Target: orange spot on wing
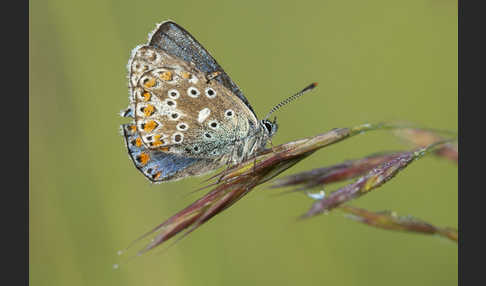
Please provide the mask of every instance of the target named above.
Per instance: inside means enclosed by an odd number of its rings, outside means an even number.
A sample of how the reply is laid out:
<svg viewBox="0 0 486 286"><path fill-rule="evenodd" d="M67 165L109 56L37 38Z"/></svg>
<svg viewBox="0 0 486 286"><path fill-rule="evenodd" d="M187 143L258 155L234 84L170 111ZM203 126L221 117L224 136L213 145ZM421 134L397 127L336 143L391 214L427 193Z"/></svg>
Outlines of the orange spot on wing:
<svg viewBox="0 0 486 286"><path fill-rule="evenodd" d="M136 132L137 129L135 125L131 125L130 127L129 125L129 130L132 132Z"/></svg>
<svg viewBox="0 0 486 286"><path fill-rule="evenodd" d="M151 97L151 94L149 92L145 92L144 91L143 96L144 101L149 101Z"/></svg>
<svg viewBox="0 0 486 286"><path fill-rule="evenodd" d="M152 120L146 123L142 124L142 129L146 132L150 132L154 130L158 125L156 121Z"/></svg>
<svg viewBox="0 0 486 286"><path fill-rule="evenodd" d="M163 152L166 152L170 150L170 147L160 147L159 150Z"/></svg>
<svg viewBox="0 0 486 286"><path fill-rule="evenodd" d="M150 88L154 86L156 82L155 78L150 78L152 79L147 80L144 82L144 86L147 88Z"/></svg>
<svg viewBox="0 0 486 286"><path fill-rule="evenodd" d="M191 76L192 75L188 72L182 72L181 74L184 79L189 79Z"/></svg>
<svg viewBox="0 0 486 286"><path fill-rule="evenodd" d="M135 141L135 146L137 147L141 147L142 145L142 141L140 137L137 137Z"/></svg>
<svg viewBox="0 0 486 286"><path fill-rule="evenodd" d="M162 136L158 135L154 135L154 140L155 141L151 142L151 146L153 147L157 147L164 144L164 140L161 140L160 137Z"/></svg>
<svg viewBox="0 0 486 286"><path fill-rule="evenodd" d="M160 75L160 77L161 79L165 81L169 81L172 80L172 72L168 71L164 72Z"/></svg>
<svg viewBox="0 0 486 286"><path fill-rule="evenodd" d="M155 107L152 105L148 105L142 109L142 111L146 117L150 116L151 115L155 112Z"/></svg>
<svg viewBox="0 0 486 286"><path fill-rule="evenodd" d="M157 173L153 175L153 179L155 180L159 178L161 176L161 172L157 172Z"/></svg>
<svg viewBox="0 0 486 286"><path fill-rule="evenodd" d="M150 156L146 153L144 153L140 154L137 158L137 160L142 166L148 164L146 163L150 160Z"/></svg>

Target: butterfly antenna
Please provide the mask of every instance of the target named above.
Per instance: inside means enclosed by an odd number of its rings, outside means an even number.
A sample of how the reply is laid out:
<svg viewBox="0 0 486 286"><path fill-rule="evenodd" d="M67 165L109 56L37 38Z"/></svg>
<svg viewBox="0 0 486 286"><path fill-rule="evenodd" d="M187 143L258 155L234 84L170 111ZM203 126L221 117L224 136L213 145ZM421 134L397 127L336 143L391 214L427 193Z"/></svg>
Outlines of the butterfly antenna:
<svg viewBox="0 0 486 286"><path fill-rule="evenodd" d="M299 92L287 98L272 108L269 113L265 116L264 120L268 119L270 116L272 114L278 110L283 106L291 102L300 97L307 92L310 91L315 88L318 84L319 83L316 82L312 83Z"/></svg>

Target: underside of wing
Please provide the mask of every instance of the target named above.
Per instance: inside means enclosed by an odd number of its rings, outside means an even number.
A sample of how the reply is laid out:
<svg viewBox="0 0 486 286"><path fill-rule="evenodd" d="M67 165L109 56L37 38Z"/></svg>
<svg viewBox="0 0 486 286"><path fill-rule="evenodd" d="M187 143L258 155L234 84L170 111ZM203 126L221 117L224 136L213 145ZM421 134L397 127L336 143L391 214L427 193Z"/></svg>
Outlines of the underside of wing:
<svg viewBox="0 0 486 286"><path fill-rule="evenodd" d="M238 98L242 100L247 107L254 113L253 109L239 88L224 71L220 65L216 61L202 45L184 29L172 21L167 21L160 24L154 32L150 36L148 45L165 51L172 56L178 57L187 62L191 62L195 64L196 68L202 72L206 73L221 72L215 79L234 93Z"/></svg>
<svg viewBox="0 0 486 286"><path fill-rule="evenodd" d="M122 116L134 117L138 134L147 149L158 149L163 148L165 153L177 154L197 158L218 158L230 150L237 140L245 137L257 127L258 122L253 112L226 87L214 79L208 81L203 73L179 58L168 55L165 51L149 46L141 46L134 53L130 65L131 97L132 105Z"/></svg>
<svg viewBox="0 0 486 286"><path fill-rule="evenodd" d="M197 158L192 158L180 156L163 152L159 150L148 150L143 144L136 130L135 124L123 124L122 129L123 135L127 149L129 155L137 169L147 178L153 182L161 182L177 180L189 176L193 176L202 175L215 169L220 166L219 162L212 160Z"/></svg>

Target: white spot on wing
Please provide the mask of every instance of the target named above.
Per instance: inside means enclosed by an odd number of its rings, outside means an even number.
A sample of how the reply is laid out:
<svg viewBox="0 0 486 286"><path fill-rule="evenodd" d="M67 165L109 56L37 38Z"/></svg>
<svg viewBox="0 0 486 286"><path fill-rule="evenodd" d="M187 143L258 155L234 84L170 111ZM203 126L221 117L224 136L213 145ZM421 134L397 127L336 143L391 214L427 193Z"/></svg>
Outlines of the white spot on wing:
<svg viewBox="0 0 486 286"><path fill-rule="evenodd" d="M211 112L209 108L206 108L202 109L199 113L198 117L198 121L199 123L203 123L209 116Z"/></svg>

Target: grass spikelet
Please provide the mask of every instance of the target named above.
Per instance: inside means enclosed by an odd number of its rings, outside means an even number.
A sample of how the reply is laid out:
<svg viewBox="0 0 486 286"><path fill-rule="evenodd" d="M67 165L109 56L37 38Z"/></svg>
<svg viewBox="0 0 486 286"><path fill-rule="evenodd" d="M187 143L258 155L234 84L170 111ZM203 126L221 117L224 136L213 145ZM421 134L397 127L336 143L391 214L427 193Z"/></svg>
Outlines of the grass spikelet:
<svg viewBox="0 0 486 286"><path fill-rule="evenodd" d="M341 141L370 131L403 128L397 125L381 123L377 124L366 124L351 128L337 128L325 133L276 146L263 152L256 157L218 173L212 177L208 181L214 180L206 187L213 187L210 191L197 200L133 242L129 247L140 240L151 237L151 241L141 250L136 255L140 255L160 245L179 234L179 239L184 237L239 200L257 186L273 178L322 148ZM306 215L308 217L339 206L343 203L360 196L383 184L414 160L438 146L445 143L436 143L413 151L381 153L357 160L347 161L341 164L316 170L277 181L274 187L297 185L302 185L306 188L325 183L335 182L346 179L352 178L366 174L355 182L343 188L316 202Z"/></svg>
<svg viewBox="0 0 486 286"><path fill-rule="evenodd" d="M365 175L359 178L354 182L343 187L333 192L324 198L315 202L307 213L302 216L302 218L307 218L335 208L351 200L359 197L381 186L391 179L412 162L420 158L427 153L433 151L450 141L441 141L432 144L426 147L416 149L416 150L405 152L393 157L370 171Z"/></svg>
<svg viewBox="0 0 486 286"><path fill-rule="evenodd" d="M390 230L402 231L433 235L438 235L449 239L457 243L458 239L458 233L456 229L447 227L445 228L438 227L411 216L399 216L394 212L390 211L372 212L365 209L353 207L348 205L342 205L339 209L346 213L346 217L365 224L379 228Z"/></svg>

